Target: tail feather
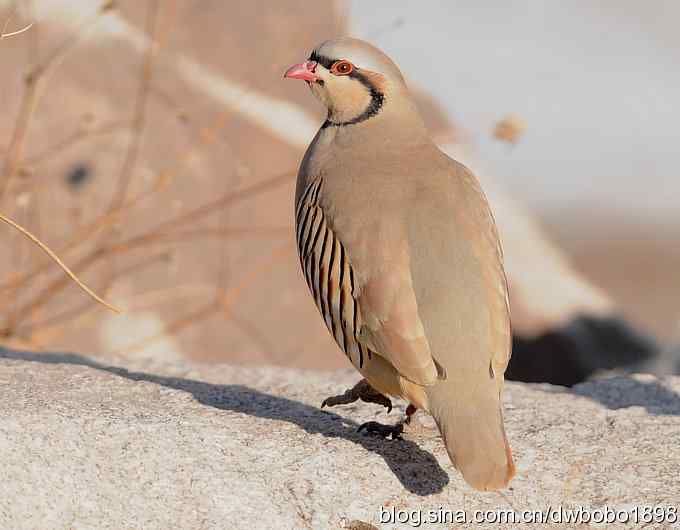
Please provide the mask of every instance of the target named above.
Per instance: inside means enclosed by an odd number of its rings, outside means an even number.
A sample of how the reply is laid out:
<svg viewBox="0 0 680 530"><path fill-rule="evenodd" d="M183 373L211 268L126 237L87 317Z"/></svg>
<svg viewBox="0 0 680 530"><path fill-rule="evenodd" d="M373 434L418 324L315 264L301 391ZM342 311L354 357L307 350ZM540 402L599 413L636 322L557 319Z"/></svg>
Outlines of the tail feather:
<svg viewBox="0 0 680 530"><path fill-rule="evenodd" d="M479 395L456 396L446 391L448 385L440 383L428 391L431 412L439 428L451 461L461 473L466 482L474 488L481 491L496 490L506 487L516 473L511 450L504 429L500 399L497 392L474 392Z"/></svg>

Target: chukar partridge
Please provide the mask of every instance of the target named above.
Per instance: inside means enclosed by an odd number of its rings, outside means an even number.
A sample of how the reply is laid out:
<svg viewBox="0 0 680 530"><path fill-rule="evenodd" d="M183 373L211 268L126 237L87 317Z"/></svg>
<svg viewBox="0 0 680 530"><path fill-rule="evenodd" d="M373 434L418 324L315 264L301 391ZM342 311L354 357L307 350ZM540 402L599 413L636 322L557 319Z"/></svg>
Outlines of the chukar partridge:
<svg viewBox="0 0 680 530"><path fill-rule="evenodd" d="M512 347L507 291L500 245L493 217L479 183L469 170L441 152L431 140L398 67L376 47L356 39L344 38L321 43L307 60L288 69L284 77L305 80L313 93L328 109L327 117L308 149L299 168L295 201L296 238L304 278L333 338L364 379L346 394L325 400L327 406L362 399L391 407L390 396L408 400L407 416L419 408L434 416L452 462L470 485L482 491L505 487L516 471L504 429L501 394ZM371 421L368 430L399 436L399 426L382 429Z"/></svg>

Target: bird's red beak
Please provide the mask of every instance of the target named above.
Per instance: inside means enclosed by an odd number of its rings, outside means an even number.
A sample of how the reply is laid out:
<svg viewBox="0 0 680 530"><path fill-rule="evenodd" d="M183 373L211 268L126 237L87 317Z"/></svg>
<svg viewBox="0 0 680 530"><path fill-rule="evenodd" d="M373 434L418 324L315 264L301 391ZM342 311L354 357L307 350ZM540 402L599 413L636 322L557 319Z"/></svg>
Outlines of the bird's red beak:
<svg viewBox="0 0 680 530"><path fill-rule="evenodd" d="M318 81L320 77L314 73L317 66L317 62L308 60L302 63L296 64L290 67L284 74L284 78L300 79L305 81L312 82Z"/></svg>

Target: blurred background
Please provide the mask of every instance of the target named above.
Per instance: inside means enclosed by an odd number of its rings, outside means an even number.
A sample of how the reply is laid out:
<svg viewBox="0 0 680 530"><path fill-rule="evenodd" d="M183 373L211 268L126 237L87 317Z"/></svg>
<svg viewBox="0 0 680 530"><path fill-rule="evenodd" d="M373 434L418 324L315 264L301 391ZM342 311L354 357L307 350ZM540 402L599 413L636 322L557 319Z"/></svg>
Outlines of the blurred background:
<svg viewBox="0 0 680 530"><path fill-rule="evenodd" d="M577 356L576 364L608 354L607 369L652 355L669 356L680 339L680 100L679 3L674 1L534 2L279 1L151 0L0 0L2 82L0 86L0 211L45 241L90 287L126 311L120 317L93 303L29 241L6 226L0 236L0 344L36 350L67 350L95 355L279 364L313 369L349 366L328 335L300 275L292 235L292 206L296 166L325 114L303 84L281 79L286 66L305 59L322 40L348 34L374 42L401 66L438 144L478 173L493 205L505 248L516 339L515 358ZM599 367L594 363L566 382L571 384ZM520 379L544 380L537 371Z"/></svg>

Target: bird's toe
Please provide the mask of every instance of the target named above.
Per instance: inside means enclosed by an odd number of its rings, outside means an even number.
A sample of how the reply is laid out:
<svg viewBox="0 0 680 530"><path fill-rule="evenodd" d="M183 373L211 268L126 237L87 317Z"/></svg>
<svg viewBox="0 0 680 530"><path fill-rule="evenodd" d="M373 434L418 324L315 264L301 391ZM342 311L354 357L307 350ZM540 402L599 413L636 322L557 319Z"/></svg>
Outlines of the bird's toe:
<svg viewBox="0 0 680 530"><path fill-rule="evenodd" d="M403 424L400 423L396 425L385 425L374 421L370 421L362 424L358 427L357 432L365 431L370 434L374 434L386 439L391 437L394 440L401 439L404 429Z"/></svg>

